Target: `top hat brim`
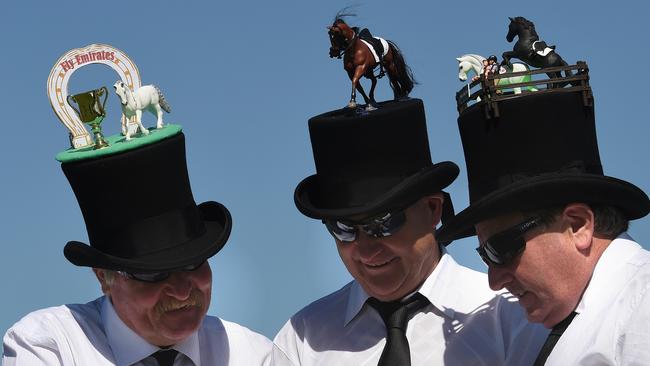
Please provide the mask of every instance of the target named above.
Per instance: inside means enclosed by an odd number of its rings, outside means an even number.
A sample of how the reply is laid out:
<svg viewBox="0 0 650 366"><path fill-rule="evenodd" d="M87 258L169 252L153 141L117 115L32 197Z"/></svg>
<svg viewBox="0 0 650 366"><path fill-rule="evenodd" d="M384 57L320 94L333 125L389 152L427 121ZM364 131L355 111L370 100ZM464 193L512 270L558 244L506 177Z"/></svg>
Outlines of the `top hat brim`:
<svg viewBox="0 0 650 366"><path fill-rule="evenodd" d="M630 220L641 218L650 213L650 201L645 193L638 187L628 182L612 177L594 174L565 174L549 173L519 181L497 190L483 197L442 225L437 234L440 241L449 241L476 235L474 225L484 220L513 212L540 209L576 202L591 204L610 205L616 207Z"/></svg>
<svg viewBox="0 0 650 366"><path fill-rule="evenodd" d="M458 165L447 161L435 164L405 178L395 177L394 183L391 187L367 202L357 205L341 207L323 207L315 197L319 188L318 175L309 176L300 182L296 188L294 195L294 200L299 211L310 218L319 219L327 219L346 218L358 216L369 217L397 208L402 208L427 194L432 194L441 191L455 180L459 173Z"/></svg>
<svg viewBox="0 0 650 366"><path fill-rule="evenodd" d="M146 273L172 270L199 263L206 260L221 250L225 244L230 234L232 226L232 219L230 213L221 203L209 201L197 206L206 231L199 237L163 250L137 257L123 258L105 253L84 243L73 241L68 242L64 249L64 255L74 265L137 273Z"/></svg>

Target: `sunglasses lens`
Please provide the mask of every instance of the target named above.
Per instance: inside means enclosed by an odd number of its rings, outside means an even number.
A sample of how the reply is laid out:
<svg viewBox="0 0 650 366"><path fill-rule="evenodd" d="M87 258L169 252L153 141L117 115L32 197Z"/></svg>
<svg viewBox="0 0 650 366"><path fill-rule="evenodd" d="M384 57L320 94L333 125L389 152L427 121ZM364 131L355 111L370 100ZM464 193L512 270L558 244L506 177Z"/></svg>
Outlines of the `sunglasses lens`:
<svg viewBox="0 0 650 366"><path fill-rule="evenodd" d="M326 220L324 222L328 230L334 237L340 241L345 242L351 242L355 240L357 235L357 231L355 227L336 220Z"/></svg>
<svg viewBox="0 0 650 366"><path fill-rule="evenodd" d="M155 273L137 274L131 273L130 276L135 279L140 281L147 282L159 282L164 280L168 278L170 274L170 272L158 272L160 273Z"/></svg>
<svg viewBox="0 0 650 366"><path fill-rule="evenodd" d="M399 212L394 214L388 213L380 217L375 219L369 224L362 225L362 229L369 235L376 237L382 237L391 236L400 229L406 220L404 212Z"/></svg>
<svg viewBox="0 0 650 366"><path fill-rule="evenodd" d="M166 271L167 272L149 273L144 273L140 274L136 273L127 273L128 277L140 281L145 282L149 282L153 283L163 281L169 277L172 272ZM197 264L192 264L183 267L177 270L187 272L198 270L205 262L204 261Z"/></svg>
<svg viewBox="0 0 650 366"><path fill-rule="evenodd" d="M522 253L526 246L526 240L522 237L526 232L536 226L538 222L537 218L524 222L492 236L480 247L477 250L484 261L489 265L505 265Z"/></svg>

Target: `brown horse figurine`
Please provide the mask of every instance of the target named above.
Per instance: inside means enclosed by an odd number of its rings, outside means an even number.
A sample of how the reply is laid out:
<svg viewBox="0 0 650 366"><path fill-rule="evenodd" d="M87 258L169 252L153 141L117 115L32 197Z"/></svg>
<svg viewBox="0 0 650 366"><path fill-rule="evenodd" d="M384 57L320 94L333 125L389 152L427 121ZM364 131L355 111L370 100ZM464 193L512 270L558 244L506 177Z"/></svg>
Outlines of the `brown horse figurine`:
<svg viewBox="0 0 650 366"><path fill-rule="evenodd" d="M412 73L405 61L398 47L392 41L387 41L388 45L387 53L382 57L377 63L369 47L363 42L359 36L357 28L352 28L346 24L341 15L337 15L332 25L327 27L331 43L330 56L340 58L342 53L344 68L347 72L352 84L351 98L348 107L352 108L356 107L356 89L362 95L369 109L376 108L376 102L373 96L377 80L383 76L383 69L387 72L395 100L407 97L415 83ZM359 81L362 75L371 80L371 89L368 97ZM376 66L380 66L381 70L380 74L376 77L373 71Z"/></svg>

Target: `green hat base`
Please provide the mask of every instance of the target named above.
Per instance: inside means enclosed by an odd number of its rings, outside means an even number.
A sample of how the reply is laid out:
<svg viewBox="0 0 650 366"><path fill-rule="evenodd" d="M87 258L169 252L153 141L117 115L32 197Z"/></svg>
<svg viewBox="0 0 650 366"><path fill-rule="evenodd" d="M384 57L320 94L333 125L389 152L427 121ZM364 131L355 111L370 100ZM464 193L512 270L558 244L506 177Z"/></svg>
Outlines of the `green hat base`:
<svg viewBox="0 0 650 366"><path fill-rule="evenodd" d="M176 135L182 131L181 125L168 124L159 129L153 127L149 129L149 135L138 134L132 135L131 139L127 141L123 135L119 134L106 137L105 139L109 144L109 146L101 149L94 149L93 145L78 149L71 148L61 152L56 155L56 160L62 163L66 163L71 162L97 158L104 156L112 155L131 150L136 149L142 146L148 145L167 138Z"/></svg>

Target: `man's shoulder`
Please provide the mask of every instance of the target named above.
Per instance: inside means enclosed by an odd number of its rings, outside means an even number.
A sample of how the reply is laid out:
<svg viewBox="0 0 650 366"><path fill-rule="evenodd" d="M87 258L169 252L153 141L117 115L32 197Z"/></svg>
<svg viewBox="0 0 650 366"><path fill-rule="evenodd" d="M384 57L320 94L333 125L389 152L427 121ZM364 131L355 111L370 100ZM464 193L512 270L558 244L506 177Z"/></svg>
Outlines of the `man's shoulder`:
<svg viewBox="0 0 650 366"><path fill-rule="evenodd" d="M85 304L69 304L46 308L37 310L30 313L25 316L8 329L5 336L10 337L24 338L34 340L52 338L58 335L65 334L74 328L101 327L101 318L100 314L102 297Z"/></svg>
<svg viewBox="0 0 650 366"><path fill-rule="evenodd" d="M236 343L244 345L259 346L266 346L271 347L271 341L265 336L237 323L229 321L213 316L206 316L203 321L203 324L201 330L207 337L226 337L230 343Z"/></svg>
<svg viewBox="0 0 650 366"><path fill-rule="evenodd" d="M495 291L490 289L489 284L488 277L486 273L478 271L457 263L448 253L447 261L447 270L444 274L445 278L437 278L436 281L444 281L448 287L455 289L464 296L467 300L472 299L476 299L476 301L487 300L497 297L504 297L504 291Z"/></svg>
<svg viewBox="0 0 650 366"><path fill-rule="evenodd" d="M335 315L342 316L345 310L349 300L350 292L355 281L351 281L338 290L331 293L316 300L299 310L292 318L294 320L300 319L307 322L316 319L331 319L331 317Z"/></svg>

